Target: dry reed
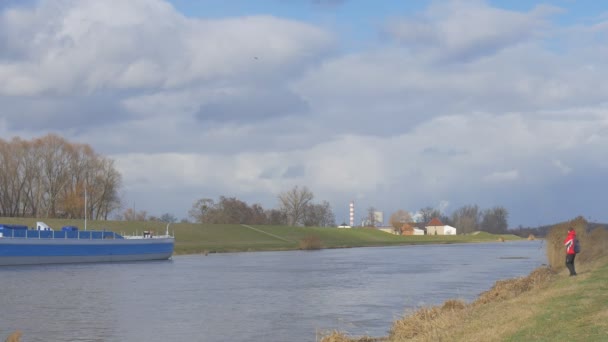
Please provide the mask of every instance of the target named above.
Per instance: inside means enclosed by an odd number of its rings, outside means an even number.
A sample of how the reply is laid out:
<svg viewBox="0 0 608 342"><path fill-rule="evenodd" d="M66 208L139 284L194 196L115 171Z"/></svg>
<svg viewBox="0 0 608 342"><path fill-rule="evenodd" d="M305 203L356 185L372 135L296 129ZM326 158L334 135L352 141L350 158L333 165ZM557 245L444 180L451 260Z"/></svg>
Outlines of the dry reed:
<svg viewBox="0 0 608 342"><path fill-rule="evenodd" d="M473 303L473 305L478 305L507 300L515 297L523 293L548 283L551 277L554 273L549 267L542 267L535 270L527 276L504 280L496 281L495 285L489 290L482 293L480 295Z"/></svg>
<svg viewBox="0 0 608 342"><path fill-rule="evenodd" d="M577 265L583 265L596 260L605 255L608 250L608 230L601 227L596 228L590 232L587 230L588 224L584 218L579 216L573 220L555 225L549 231L546 238L547 245L546 247L547 257L549 264L554 270L558 271L565 268L565 258L566 252L563 242L566 238L569 227L573 227L582 248L581 252L577 254L575 261Z"/></svg>
<svg viewBox="0 0 608 342"><path fill-rule="evenodd" d="M6 342L20 342L21 336L22 336L22 332L18 330L9 335L5 341Z"/></svg>
<svg viewBox="0 0 608 342"><path fill-rule="evenodd" d="M387 341L387 338L377 338L366 336L361 337L357 338L349 337L346 333L334 330L326 334L321 338L320 342L376 342Z"/></svg>
<svg viewBox="0 0 608 342"><path fill-rule="evenodd" d="M299 248L302 250L318 250L322 248L322 244L321 240L318 236L312 235L304 238L299 241Z"/></svg>
<svg viewBox="0 0 608 342"><path fill-rule="evenodd" d="M412 314L394 322L389 333L389 340L394 341L409 340L413 339L425 341L441 341L447 338L446 333L449 329L459 324L468 316L469 310L469 306L461 300L448 300L442 306L437 306L420 308Z"/></svg>

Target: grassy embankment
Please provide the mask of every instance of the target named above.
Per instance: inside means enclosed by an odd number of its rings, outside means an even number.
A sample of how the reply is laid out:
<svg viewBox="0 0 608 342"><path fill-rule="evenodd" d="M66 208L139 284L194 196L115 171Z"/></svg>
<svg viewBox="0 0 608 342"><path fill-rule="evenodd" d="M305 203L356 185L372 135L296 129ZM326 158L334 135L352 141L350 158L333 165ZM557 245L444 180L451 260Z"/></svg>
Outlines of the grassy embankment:
<svg viewBox="0 0 608 342"><path fill-rule="evenodd" d="M419 244L457 243L470 242L484 242L502 240L519 240L519 237L512 235L496 235L481 233L475 235L439 236L398 236L377 230L364 228L348 229L309 227L268 226L216 225L181 223L170 224L169 230L171 234L175 233L176 242L175 249L175 254L193 254L223 252L258 251L353 247ZM116 221L87 221L88 230L108 229L123 234L140 234L145 230L151 230L158 234L164 234L167 224L160 222ZM84 220L40 219L55 229L59 229L63 226L74 225L84 229ZM11 224L20 224L34 227L38 219L20 218L0 218L0 223Z"/></svg>
<svg viewBox="0 0 608 342"><path fill-rule="evenodd" d="M329 332L322 338L322 342L371 341L532 341L608 341L608 230L597 229L588 234L585 230L587 223L581 218L553 226L547 237L547 255L550 266L537 269L528 276L496 282L493 288L483 293L472 304L456 299L447 301L441 306L421 308L414 312L409 312L392 324L388 337L350 337L344 332ZM577 277L569 277L564 265L564 248L562 244L568 226L575 226L584 250L576 257Z"/></svg>

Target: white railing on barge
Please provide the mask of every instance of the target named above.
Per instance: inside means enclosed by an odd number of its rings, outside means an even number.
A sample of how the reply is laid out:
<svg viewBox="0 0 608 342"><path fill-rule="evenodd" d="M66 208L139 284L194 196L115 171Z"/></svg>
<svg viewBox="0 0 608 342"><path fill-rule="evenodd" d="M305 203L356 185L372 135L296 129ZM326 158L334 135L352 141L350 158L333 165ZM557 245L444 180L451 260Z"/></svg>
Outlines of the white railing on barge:
<svg viewBox="0 0 608 342"><path fill-rule="evenodd" d="M11 235L4 235L4 232L0 231L0 238L23 239L74 239L91 240L114 239L120 239L124 237L114 232L102 231L64 231L32 230L23 230L24 232L23 236L15 236L15 229L10 229ZM75 237L69 237L67 233L74 233ZM94 235L101 235L98 237L94 237ZM100 234L93 234L98 233Z"/></svg>

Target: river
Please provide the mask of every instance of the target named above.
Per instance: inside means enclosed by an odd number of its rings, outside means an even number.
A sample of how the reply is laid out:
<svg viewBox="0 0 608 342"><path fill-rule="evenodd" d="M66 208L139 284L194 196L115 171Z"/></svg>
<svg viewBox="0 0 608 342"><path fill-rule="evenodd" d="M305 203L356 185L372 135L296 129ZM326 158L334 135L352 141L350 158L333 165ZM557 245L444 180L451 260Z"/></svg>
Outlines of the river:
<svg viewBox="0 0 608 342"><path fill-rule="evenodd" d="M17 329L23 332L22 341L114 341L118 342L191 341L258 341L262 342L315 341L319 332L337 329L353 335L385 336L393 320L420 306L441 304L448 299L462 299L469 302L493 285L496 280L526 275L547 261L543 241L521 241L519 242L333 249L310 251L263 252L176 256L170 261L154 262L56 265L17 267L0 267L0 341Z"/></svg>

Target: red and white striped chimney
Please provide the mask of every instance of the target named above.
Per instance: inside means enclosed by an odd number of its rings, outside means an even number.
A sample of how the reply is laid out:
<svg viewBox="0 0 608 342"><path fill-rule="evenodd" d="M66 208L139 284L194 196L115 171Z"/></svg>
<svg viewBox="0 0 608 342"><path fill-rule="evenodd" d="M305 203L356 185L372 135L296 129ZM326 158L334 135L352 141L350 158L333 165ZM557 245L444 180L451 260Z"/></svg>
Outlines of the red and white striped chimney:
<svg viewBox="0 0 608 342"><path fill-rule="evenodd" d="M349 208L350 214L350 222L349 222L351 227L354 227L354 201L351 201L350 204Z"/></svg>

